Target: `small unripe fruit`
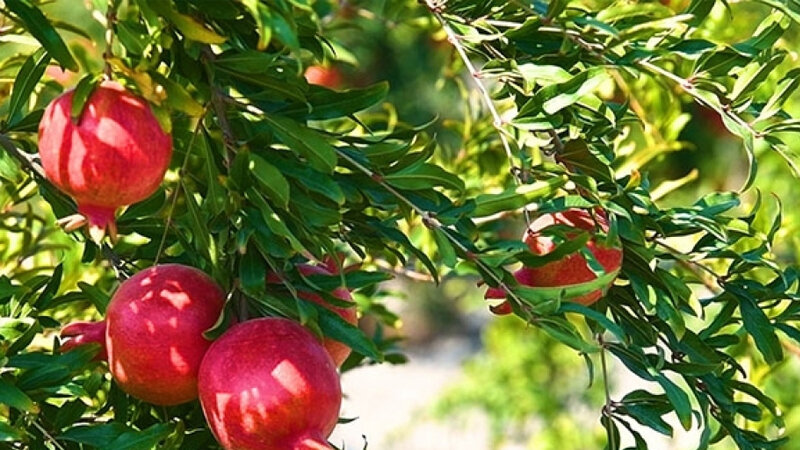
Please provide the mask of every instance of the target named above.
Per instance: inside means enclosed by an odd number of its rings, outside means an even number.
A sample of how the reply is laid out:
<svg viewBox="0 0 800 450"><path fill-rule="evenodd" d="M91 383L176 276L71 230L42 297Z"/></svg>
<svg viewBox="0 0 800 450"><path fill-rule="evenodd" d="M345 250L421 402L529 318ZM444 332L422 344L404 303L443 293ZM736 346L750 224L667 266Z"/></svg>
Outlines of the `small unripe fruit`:
<svg viewBox="0 0 800 450"><path fill-rule="evenodd" d="M297 450L330 449L326 441L337 422L342 397L338 374L332 360L317 339L298 323L283 318L260 318L237 324L224 333L209 349L201 365L198 380L199 397L204 414L212 432L222 446L229 450Z"/></svg>

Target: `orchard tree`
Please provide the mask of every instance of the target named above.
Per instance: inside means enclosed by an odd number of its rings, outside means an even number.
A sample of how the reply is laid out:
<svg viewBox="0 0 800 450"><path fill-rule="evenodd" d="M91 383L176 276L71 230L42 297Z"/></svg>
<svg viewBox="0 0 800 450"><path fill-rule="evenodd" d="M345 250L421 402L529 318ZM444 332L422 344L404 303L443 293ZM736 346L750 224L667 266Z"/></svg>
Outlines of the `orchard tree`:
<svg viewBox="0 0 800 450"><path fill-rule="evenodd" d="M731 6L726 2L529 1L116 0L87 2L4 0L2 7L0 62L0 225L0 438L8 448L325 448L342 399L335 370L405 360L385 330L399 321L382 303L380 284L396 274L470 278L487 287L488 307L539 329L583 357L590 377L606 385L605 405L597 414L610 449L620 448L623 435L637 448L648 448L640 433L646 427L671 437L674 423L700 430L699 449L727 440L740 448L776 448L786 443L779 406L749 376L753 368L780 364L791 341L800 341L797 268L777 260L773 245L783 222L779 202L754 189L759 156L773 152L795 171L798 121L784 108L800 82L796 53L781 44L784 33L797 33L800 9L794 1L764 0L749 38L735 43L709 32L708 17ZM710 191L691 201L670 200L669 194L698 175L656 181L649 176L666 154L683 146L679 136L692 103L741 141L741 152L725 156L747 167L735 190ZM370 76L388 57L366 33L401 26L416 27L447 52L439 82L424 92L459 92L464 103L438 118L408 122L403 112L431 99L408 87L404 90ZM276 386L319 402L276 408L264 416L228 414L218 395L231 386L283 399ZM613 399L608 388L612 359L648 385ZM254 385L249 375L286 361L299 375ZM200 308L208 321L151 307L153 297L174 309ZM265 405L243 395L230 397L240 411ZM357 77L361 53L369 51L380 56ZM363 330L354 325L353 310L377 324ZM149 390L161 382L174 398ZM298 376L314 373L313 383L298 383ZM420 69L406 62L403 74ZM287 426L292 436L275 434Z"/></svg>

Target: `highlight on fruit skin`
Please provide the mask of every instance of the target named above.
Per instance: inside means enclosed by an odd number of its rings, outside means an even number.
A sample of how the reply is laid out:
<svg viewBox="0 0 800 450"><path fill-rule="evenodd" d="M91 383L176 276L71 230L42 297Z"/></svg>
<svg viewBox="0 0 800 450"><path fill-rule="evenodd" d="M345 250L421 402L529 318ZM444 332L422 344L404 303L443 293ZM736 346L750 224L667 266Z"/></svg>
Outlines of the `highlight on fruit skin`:
<svg viewBox="0 0 800 450"><path fill-rule="evenodd" d="M207 275L198 269L178 264L163 264L144 269L122 283L114 294L107 308L105 320L93 323L74 323L62 328L61 336L68 338L61 351L67 351L87 343L99 343L106 354L112 376L121 389L132 396L156 405L175 405L191 401L197 397L197 375L203 356L212 343L202 334L214 325L224 306L224 291Z"/></svg>
<svg viewBox="0 0 800 450"><path fill-rule="evenodd" d="M103 81L94 90L85 103L81 116L76 120L71 116L74 91L66 92L51 102L45 110L39 126L39 153L46 176L50 182L77 202L79 216L69 216L60 222L70 232L88 223L92 237L101 237L106 230L114 239L116 234L115 213L118 208L144 200L157 190L169 165L172 153L172 140L170 134L164 132L147 102L129 92L116 81Z"/></svg>
<svg viewBox="0 0 800 450"><path fill-rule="evenodd" d="M298 291L298 297L304 300L310 301L325 307L330 310L336 313L350 324L357 325L358 321L357 312L350 290L340 286L329 293L340 301L351 303L351 307L343 307L332 304L319 295L311 292L303 291ZM339 341L325 337L322 342L337 367L340 367L350 354L352 350L349 346ZM297 269L303 276L322 275L335 275L335 265L328 264L325 266L315 266L307 264L298 264ZM280 284L280 280L275 273L270 273L267 277L267 286Z"/></svg>
<svg viewBox="0 0 800 450"><path fill-rule="evenodd" d="M308 450L333 448L325 441L337 423L342 396L338 374L331 358L315 336L296 322L287 319L270 317L250 320L233 326L211 345L202 362L198 379L198 387L201 406L209 426L219 443L227 450Z"/></svg>
<svg viewBox="0 0 800 450"><path fill-rule="evenodd" d="M591 212L583 209L573 208L564 211L544 214L535 219L529 226L523 236L523 240L528 246L531 252L537 255L545 255L553 251L558 246L546 231L549 227L563 226L575 229L574 233L568 232L563 235L567 239L585 231L592 233L591 239L586 243L586 247L607 273L618 272L622 263L622 249L619 242L608 244L596 239L596 232L609 233L609 224L606 212L598 207ZM578 250L558 260L550 262L538 267L523 267L514 272L515 280L522 285L533 287L564 287L591 281L597 278L585 257ZM580 296L563 299L588 306L599 300L613 283L613 279L604 287ZM490 310L497 315L506 315L512 312L511 304L507 300L499 304L490 306ZM502 289L489 287L485 295L486 300L506 298L506 294Z"/></svg>

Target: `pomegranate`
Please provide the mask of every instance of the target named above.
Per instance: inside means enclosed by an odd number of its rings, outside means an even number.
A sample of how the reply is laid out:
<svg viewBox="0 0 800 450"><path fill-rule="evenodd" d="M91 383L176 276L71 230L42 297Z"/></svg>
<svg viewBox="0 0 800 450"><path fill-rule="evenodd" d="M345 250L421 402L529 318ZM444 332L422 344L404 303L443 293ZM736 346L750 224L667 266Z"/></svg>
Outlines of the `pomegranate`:
<svg viewBox="0 0 800 450"><path fill-rule="evenodd" d="M334 312L351 324L356 325L358 321L355 305L351 307L341 307L333 305L324 300L322 296L313 293L300 291L297 296L302 299L316 303L325 307ZM345 344L329 338L323 338L323 345L330 355L337 367L341 365L351 353L351 349ZM330 266L326 267L314 266L306 264L300 264L297 267L301 274L305 276L318 275L333 275ZM341 300L352 303L352 297L349 290L343 287L339 287L331 292L332 296ZM280 282L277 276L271 274L267 279L268 283L274 283L276 284Z"/></svg>
<svg viewBox="0 0 800 450"><path fill-rule="evenodd" d="M109 303L105 321L92 324L81 323L68 325L62 332L62 336L72 337L63 347L67 350L88 342L99 342L106 350L111 373L122 390L139 399L158 405L175 405L189 401L197 397L197 373L202 359L211 342L204 338L203 332L214 325L224 306L224 293L211 278L201 271L191 267L175 264L164 264L143 270L121 284Z"/></svg>
<svg viewBox="0 0 800 450"><path fill-rule="evenodd" d="M341 71L335 67L319 65L314 65L307 68L304 75L308 83L317 85L332 89L339 89L344 85L344 80Z"/></svg>
<svg viewBox="0 0 800 450"><path fill-rule="evenodd" d="M84 218L76 227L87 221L92 231L109 231L113 238L116 231L114 215L117 208L143 200L155 192L160 184L168 167L172 152L171 136L163 131L146 101L128 92L117 82L105 81L98 85L86 102L80 119L76 122L70 117L74 90L64 93L47 106L39 127L39 153L46 176L58 188L75 199L78 205L78 211Z"/></svg>
<svg viewBox="0 0 800 450"><path fill-rule="evenodd" d="M214 435L225 449L250 450L312 450L331 449L326 440L336 425L342 397L338 374L331 358L315 337L298 323L282 318L261 318L240 323L230 328L210 347L201 364L198 379L199 398L206 419Z"/></svg>
<svg viewBox="0 0 800 450"><path fill-rule="evenodd" d="M572 208L562 212L544 214L532 222L526 231L523 240L529 247L532 253L539 255L546 255L555 249L556 245L550 237L542 233L547 228L556 225L563 225L579 230L594 231L598 228L606 234L610 228L606 214L603 210L596 209L594 215L585 210ZM596 275L590 268L585 258L578 251L539 267L523 267L514 273L514 277L520 284L533 287L560 287L583 283L596 279ZM618 245L607 246L593 238L587 242L586 247L607 273L619 270L622 262L622 248ZM565 299L589 306L602 297L608 286L574 298ZM507 301L489 308L496 314L501 315L512 313L510 305ZM506 298L504 291L498 288L489 288L484 298L491 299ZM569 232L565 235L569 239Z"/></svg>

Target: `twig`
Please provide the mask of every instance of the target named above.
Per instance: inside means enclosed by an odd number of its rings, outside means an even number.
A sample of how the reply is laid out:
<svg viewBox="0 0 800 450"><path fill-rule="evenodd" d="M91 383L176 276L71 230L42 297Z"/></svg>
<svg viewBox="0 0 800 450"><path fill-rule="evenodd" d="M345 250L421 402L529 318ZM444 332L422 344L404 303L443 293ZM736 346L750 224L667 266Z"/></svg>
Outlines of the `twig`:
<svg viewBox="0 0 800 450"><path fill-rule="evenodd" d="M111 264L115 271L116 277L118 280L123 281L128 278L129 278L129 274L126 269L124 262L120 256L116 253L113 250L108 244L102 244L102 251L105 257Z"/></svg>
<svg viewBox="0 0 800 450"><path fill-rule="evenodd" d="M116 21L116 10L117 6L115 0L108 0L107 5L105 39L105 50L103 54L104 62L104 75L106 79L110 80L112 77L113 70L110 62L113 57L113 48L114 24Z"/></svg>
<svg viewBox="0 0 800 450"><path fill-rule="evenodd" d="M720 293L723 289L719 285L708 279L707 274L712 276L714 280L718 283L721 277L710 268L694 260L684 258L685 255L677 249L657 238L654 242L664 248L675 257L677 262L682 266L693 272L702 283L707 288L712 292L716 294Z"/></svg>
<svg viewBox="0 0 800 450"><path fill-rule="evenodd" d="M219 126L223 136L223 142L225 149L224 158L226 166L229 166L231 162L229 151L235 151L236 146L233 132L227 117L225 106L227 96L219 87L214 85L210 62L217 57L209 47L205 47L202 51L204 60L206 61L205 68L208 81L211 85L211 103L218 121Z"/></svg>
<svg viewBox="0 0 800 450"><path fill-rule="evenodd" d="M195 140L199 134L204 119L208 111L208 104L206 104L202 113L198 120L197 124L188 144L181 167L178 174L179 178L179 181L172 194L171 204L167 219L165 223L165 228L161 238L154 263L157 264L162 254L169 228L171 224L177 201L179 191L182 184L181 180L185 173L191 151L194 145Z"/></svg>
<svg viewBox="0 0 800 450"><path fill-rule="evenodd" d="M391 265L387 262L382 260L375 260L374 262L376 266L392 274L402 276L416 281L431 282L435 281L430 275L423 273L404 268L398 268Z"/></svg>
<svg viewBox="0 0 800 450"><path fill-rule="evenodd" d="M40 179L46 178L45 173L42 167L33 156L19 150L16 146L7 136L0 134L0 144L3 148L23 165L27 169Z"/></svg>
<svg viewBox="0 0 800 450"><path fill-rule="evenodd" d="M32 423L44 436L47 440L51 442L58 450L67 450L63 446L59 444L55 438L46 430L40 425L35 418Z"/></svg>
<svg viewBox="0 0 800 450"><path fill-rule="evenodd" d="M606 348L601 334L597 334L597 340L601 348L600 355L605 397L605 404L602 410L603 414L607 417L608 420L612 420L611 409L613 401L612 401L610 392L608 371L606 357ZM608 448L617 448L617 443L613 441L614 437L614 434L609 432L609 438L612 441L608 443Z"/></svg>

